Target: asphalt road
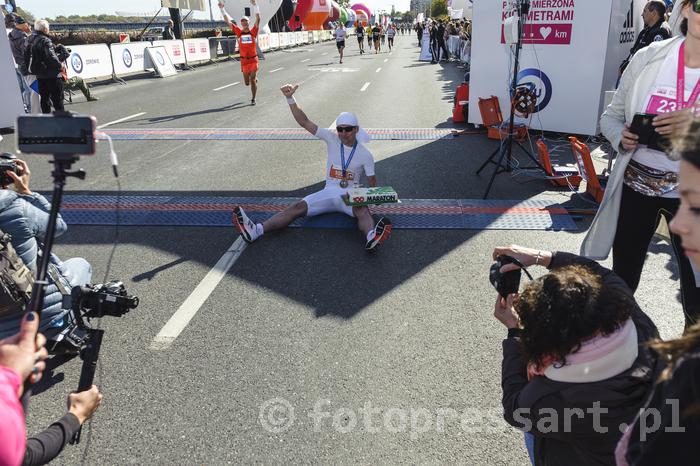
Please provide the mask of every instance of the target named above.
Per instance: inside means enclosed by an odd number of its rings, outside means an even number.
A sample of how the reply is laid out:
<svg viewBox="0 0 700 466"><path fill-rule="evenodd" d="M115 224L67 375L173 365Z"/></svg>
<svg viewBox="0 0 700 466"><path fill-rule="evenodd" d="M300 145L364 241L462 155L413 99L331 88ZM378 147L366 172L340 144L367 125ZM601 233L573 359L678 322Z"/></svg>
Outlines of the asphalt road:
<svg viewBox="0 0 700 466"><path fill-rule="evenodd" d="M68 447L55 464L119 464L340 463L392 464L397 463L528 464L521 434L501 422L500 359L505 329L491 316L495 294L486 279L492 250L497 245L519 243L545 249L577 251L589 220L583 218L578 232L510 231L398 230L377 255L364 254L362 238L355 231L296 229L269 235L245 249L169 349L151 350L154 337L237 239L233 228L109 227L71 227L55 248L61 258L83 256L93 264L95 282L118 277L142 300L139 308L121 319L102 319L106 332L96 383L105 394L103 406L84 431L81 445ZM452 94L465 72L454 64L432 65L418 62L414 37L399 35L394 53L358 55L355 38L349 39L345 64L339 65L333 44L321 44L270 54L261 64L258 105L249 106L249 91L242 84L216 89L242 80L236 61L204 66L169 79L133 79L126 85L100 85L93 88L100 101L88 104L78 97L69 110L94 114L102 124L144 112L112 128L247 128L294 127L294 121L278 88L285 83L302 83L296 98L311 119L327 127L340 111L356 111L362 125L373 128L450 128ZM314 141L124 141L117 143L123 194L192 191L200 194L301 197L321 188L325 161L324 144ZM373 141L379 183L394 186L403 198L480 199L488 178L473 173L495 146L482 135L435 141ZM657 242L651 249L637 297L667 338L680 334L683 321L677 295L677 272L667 245ZM73 360L53 369L30 403L28 432L36 432L64 413L66 394L77 386L80 362ZM569 199L570 193L552 190L544 181L522 176L500 175L490 197L497 199ZM89 174L85 181L69 180L69 191L114 192L118 189L109 169L106 144L100 144L99 155L79 161ZM51 189L47 159L28 155L35 191ZM14 149L7 137L0 150Z"/></svg>

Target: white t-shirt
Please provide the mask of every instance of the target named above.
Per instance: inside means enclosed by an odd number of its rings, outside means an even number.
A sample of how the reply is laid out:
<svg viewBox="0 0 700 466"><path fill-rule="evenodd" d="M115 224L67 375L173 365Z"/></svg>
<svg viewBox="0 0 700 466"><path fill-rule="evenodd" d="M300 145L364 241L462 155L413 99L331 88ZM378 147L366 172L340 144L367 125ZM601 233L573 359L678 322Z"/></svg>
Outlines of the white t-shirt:
<svg viewBox="0 0 700 466"><path fill-rule="evenodd" d="M660 114L678 110L676 99L678 56L681 43L679 41L667 55L642 109L641 113ZM634 161L658 170L678 173L680 168L680 161L670 160L664 152L649 149L644 145L640 145L632 157ZM700 69L694 69L685 67L685 100L689 99L700 77ZM678 198L680 194L675 189L661 197Z"/></svg>
<svg viewBox="0 0 700 466"><path fill-rule="evenodd" d="M315 136L320 139L326 141L327 147L326 187L340 187L340 182L342 179L342 165L340 148L341 142L336 132L319 126ZM363 173L367 176L375 176L374 160L372 155L363 144L358 143L353 157L347 169L346 175L349 183L349 188L358 187L360 183L360 179ZM345 163L347 163L350 155L352 152L352 147L344 146Z"/></svg>
<svg viewBox="0 0 700 466"><path fill-rule="evenodd" d="M389 38L393 38L394 37L396 33L394 29L390 27L386 31L387 35Z"/></svg>
<svg viewBox="0 0 700 466"><path fill-rule="evenodd" d="M336 40L338 42L344 41L346 37L347 33L345 29L343 28L339 28L341 29L337 29L334 31Z"/></svg>

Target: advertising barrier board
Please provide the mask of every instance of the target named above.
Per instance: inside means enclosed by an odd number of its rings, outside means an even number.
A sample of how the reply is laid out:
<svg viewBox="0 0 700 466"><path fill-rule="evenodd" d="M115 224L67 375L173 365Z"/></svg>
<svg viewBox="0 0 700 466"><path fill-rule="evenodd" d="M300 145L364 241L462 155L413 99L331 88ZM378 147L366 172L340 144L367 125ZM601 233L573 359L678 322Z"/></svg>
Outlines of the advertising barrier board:
<svg viewBox="0 0 700 466"><path fill-rule="evenodd" d="M188 39L184 40L185 56L188 63L207 61L211 59L210 55L209 40L204 38L199 38L195 39Z"/></svg>
<svg viewBox="0 0 700 466"><path fill-rule="evenodd" d="M69 47L71 50L71 54L66 63L68 78L77 77L84 79L111 77L113 72L113 67L109 47L105 44L93 44L89 45L78 45Z"/></svg>
<svg viewBox="0 0 700 466"><path fill-rule="evenodd" d="M185 64L186 60L183 41L181 40L158 40L152 42L152 46L164 46L172 63L175 65Z"/></svg>
<svg viewBox="0 0 700 466"><path fill-rule="evenodd" d="M147 71L144 65L144 52L145 48L151 45L150 42L142 41L144 42L133 42L126 44L121 44L115 43L110 45L111 54L111 58L115 74L119 76Z"/></svg>

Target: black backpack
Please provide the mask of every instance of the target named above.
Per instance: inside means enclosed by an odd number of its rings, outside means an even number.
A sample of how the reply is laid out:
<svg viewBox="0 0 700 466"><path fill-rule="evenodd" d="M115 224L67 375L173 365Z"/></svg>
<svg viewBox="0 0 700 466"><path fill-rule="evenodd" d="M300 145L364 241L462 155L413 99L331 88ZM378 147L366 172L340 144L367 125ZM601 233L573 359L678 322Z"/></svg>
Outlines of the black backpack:
<svg viewBox="0 0 700 466"><path fill-rule="evenodd" d="M28 70L29 74L36 75L40 75L46 73L48 70L42 47L43 41L39 40L40 36L35 34L29 38L27 47L25 50L25 64Z"/></svg>
<svg viewBox="0 0 700 466"><path fill-rule="evenodd" d="M35 280L33 273L25 264L12 245L10 235L0 230L0 318L18 314L23 312L30 301L32 288Z"/></svg>

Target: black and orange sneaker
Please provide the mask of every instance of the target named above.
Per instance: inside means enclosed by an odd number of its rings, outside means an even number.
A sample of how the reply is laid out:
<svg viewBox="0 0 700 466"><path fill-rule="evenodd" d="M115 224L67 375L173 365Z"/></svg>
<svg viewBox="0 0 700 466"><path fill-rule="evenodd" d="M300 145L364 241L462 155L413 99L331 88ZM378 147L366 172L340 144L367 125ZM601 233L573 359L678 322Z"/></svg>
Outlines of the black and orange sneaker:
<svg viewBox="0 0 700 466"><path fill-rule="evenodd" d="M372 252L376 251L377 247L382 244L389 239L392 231L392 225L390 220L386 217L382 217L376 224L374 230L375 234L373 238L366 243L365 248L368 252Z"/></svg>
<svg viewBox="0 0 700 466"><path fill-rule="evenodd" d="M232 220L233 223L243 239L248 243L252 243L257 237L255 224L251 221L240 206L236 206L233 211Z"/></svg>

